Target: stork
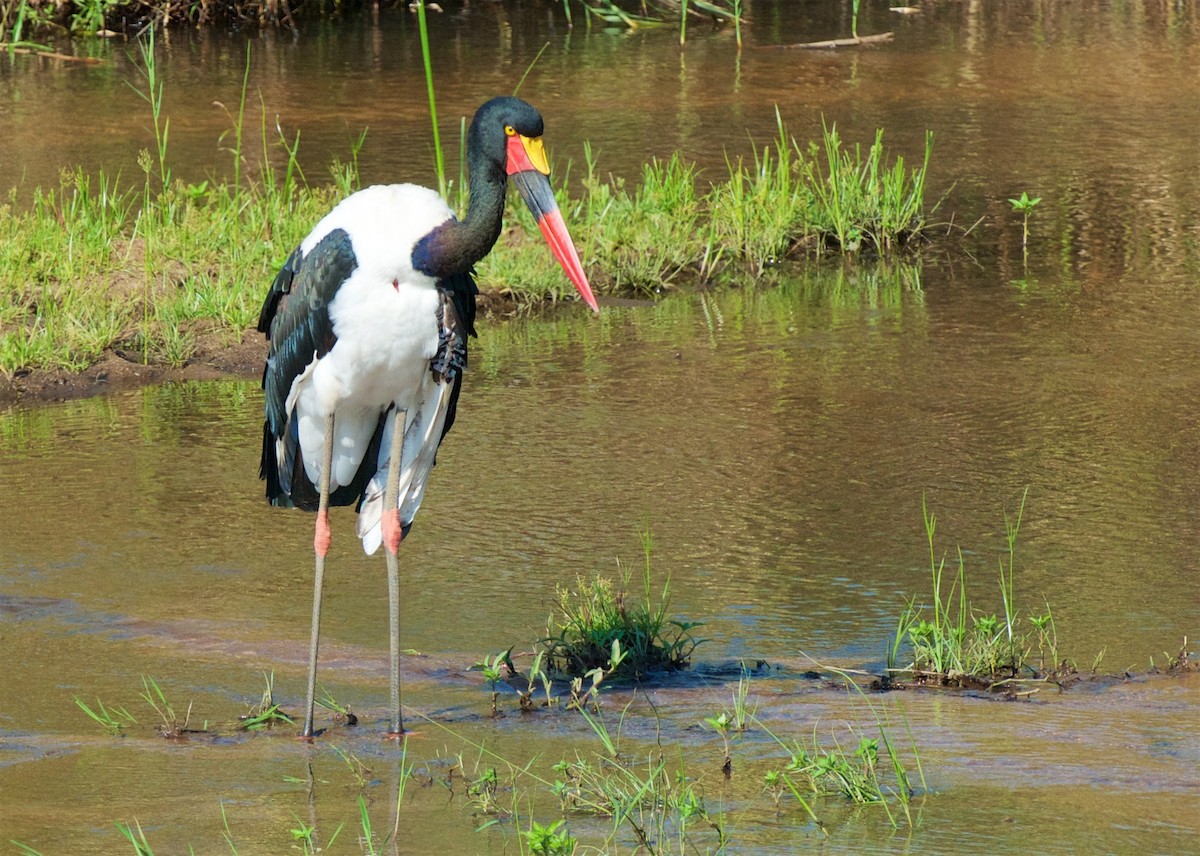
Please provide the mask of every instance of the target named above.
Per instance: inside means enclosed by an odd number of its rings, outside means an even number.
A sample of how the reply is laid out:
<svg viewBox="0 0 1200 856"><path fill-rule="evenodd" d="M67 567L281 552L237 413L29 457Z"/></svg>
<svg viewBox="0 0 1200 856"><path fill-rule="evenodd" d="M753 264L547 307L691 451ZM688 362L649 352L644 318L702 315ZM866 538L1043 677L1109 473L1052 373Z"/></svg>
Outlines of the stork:
<svg viewBox="0 0 1200 856"><path fill-rule="evenodd" d="M491 250L501 231L507 181L511 180L533 214L552 251L585 302L595 311L599 309L555 200L542 139L543 119L535 108L511 96L486 101L475 113L467 137L469 205L461 222L436 191L411 184L372 186L347 197L321 220L284 263L267 294L257 325L270 341L263 376L265 415L260 473L271 505L316 511L314 538L315 570L304 737L312 739L324 565L331 541L329 506L357 504L357 533L368 555L385 546L388 573L390 656L390 734L404 733L400 707L398 549L420 505L439 444L453 423L475 317L477 291L471 268Z"/></svg>

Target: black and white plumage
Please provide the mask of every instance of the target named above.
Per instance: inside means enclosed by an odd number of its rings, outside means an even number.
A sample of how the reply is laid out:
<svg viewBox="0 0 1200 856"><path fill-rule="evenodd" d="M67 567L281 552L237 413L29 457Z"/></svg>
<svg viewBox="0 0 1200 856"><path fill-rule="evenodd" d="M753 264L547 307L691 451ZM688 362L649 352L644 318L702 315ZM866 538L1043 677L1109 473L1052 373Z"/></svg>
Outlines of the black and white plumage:
<svg viewBox="0 0 1200 856"><path fill-rule="evenodd" d="M400 523L407 529L416 513L438 444L450 425L467 356L467 335L473 333L476 287L468 270L436 281L412 268L411 253L402 251L453 215L435 191L412 185L370 187L344 200L314 228L276 277L260 318L259 329L270 333L271 348L263 378L266 407L262 469L271 503L316 511L325 415L336 412L333 464L330 473L330 504L346 505L360 502L358 532L369 554L381 544L382 494L388 466L392 422L383 417L391 406L407 412L401 487Z"/></svg>
<svg viewBox="0 0 1200 856"><path fill-rule="evenodd" d="M263 379L265 414L261 472L271 504L318 512L314 542L317 558L306 736L311 736L321 579L330 539L327 506L358 504L358 534L367 553L387 545L393 618L393 731L400 731L398 675L398 583L395 579L394 555L421 502L439 444L453 422L475 316L473 265L487 254L500 234L507 179L511 177L572 282L593 310L597 306L552 194L541 136L542 118L533 107L515 98L493 98L478 109L468 134L469 207L461 223L436 191L410 184L367 187L344 200L319 222L282 267L265 300L257 327L270 341ZM325 457L330 461L325 500L321 500ZM398 420L403 419L402 446L393 437Z"/></svg>

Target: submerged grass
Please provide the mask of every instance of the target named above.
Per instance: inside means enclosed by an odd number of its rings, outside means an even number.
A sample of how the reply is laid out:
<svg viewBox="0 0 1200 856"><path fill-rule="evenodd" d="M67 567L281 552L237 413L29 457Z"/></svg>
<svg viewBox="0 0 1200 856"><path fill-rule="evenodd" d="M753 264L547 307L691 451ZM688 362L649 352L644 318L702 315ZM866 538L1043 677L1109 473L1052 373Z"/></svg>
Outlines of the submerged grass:
<svg viewBox="0 0 1200 856"><path fill-rule="evenodd" d="M441 800L444 787L478 833L498 834L522 853L640 852L651 854L720 853L737 846L743 816L755 827L771 812L784 830L809 821L825 837L839 833L839 825L825 823L842 815L841 804L867 807L862 819L896 827L913 822L907 807L914 793L907 770L917 763L915 746L903 751L887 716L864 698L866 718L861 725L829 730L827 736L814 726L810 737L792 736L789 724L769 726L750 712L746 728L758 734L738 762L755 772L735 779L705 775L693 761L707 751L701 746L685 755L676 739L631 742L623 733L635 729L593 727L594 737L581 737L560 754L515 758L439 721L414 712L423 722L425 757L413 757L407 740L396 754L378 758L369 769L359 757L335 744L321 744L301 759L305 773L285 780L311 789L314 781L331 786L327 793L346 792L347 800L337 808L327 804L320 813L274 812L273 829L256 831L249 852L259 852L269 840L278 851L323 852L331 849L349 823L364 853L382 852L396 839L407 808L406 785L419 782L418 798ZM137 853L152 853L154 824L141 825L143 818L117 822L120 836ZM241 832L228 814L240 803L220 801L224 846L195 847L195 852L239 851ZM668 728L651 703L636 714L653 722L636 727L642 735ZM445 735L447 747L429 749L435 732ZM631 718L632 700L621 713L622 726ZM38 853L33 847L13 842L24 853ZM538 716L565 716L552 710ZM349 788L336 787L349 778Z"/></svg>
<svg viewBox="0 0 1200 856"><path fill-rule="evenodd" d="M163 81L155 70L153 44L142 50L141 92L152 118L153 146L140 152L141 181L130 185L117 176L64 169L57 187L35 189L31 203L21 207L15 189L0 210L0 377L10 378L36 369L80 371L111 352L135 361L178 366L190 361L214 333L231 343L253 325L264 290L291 250L338 199L358 189L358 138L348 161L334 161L326 185L308 184L299 162L299 134L286 135L262 112L257 146L247 144L245 77L240 103L222 140L233 158L233 179L186 184L171 175L170 118L163 109ZM926 221L923 193L932 140L921 166L907 172L901 158L887 162L880 133L867 152L844 147L834 128L824 128L824 147L798 145L778 118L778 138L747 162L730 162L728 180L709 184L679 155L646 164L636 189L600 172L590 150L585 150L586 169L572 197L568 171L557 193L597 291L643 296L711 277L723 270L757 276L778 260L807 251L892 253L922 234ZM481 286L525 305L565 299L571 291L527 210L510 200L509 229L478 269Z"/></svg>

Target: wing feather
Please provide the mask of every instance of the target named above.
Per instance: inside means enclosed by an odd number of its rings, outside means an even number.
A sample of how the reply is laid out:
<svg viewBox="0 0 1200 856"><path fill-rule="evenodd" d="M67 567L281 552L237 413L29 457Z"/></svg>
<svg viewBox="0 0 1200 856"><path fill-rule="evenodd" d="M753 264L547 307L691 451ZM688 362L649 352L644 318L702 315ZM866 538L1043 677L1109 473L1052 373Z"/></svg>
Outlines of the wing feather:
<svg viewBox="0 0 1200 856"><path fill-rule="evenodd" d="M299 247L287 259L271 285L259 316L258 330L267 336L270 342L262 379L265 403L264 438L259 477L266 481L266 494L272 504L315 509L316 490L306 477L296 434L296 415L291 394L296 382L337 342L328 308L339 288L358 266L348 233L335 228L306 253ZM356 500L365 476L353 492L344 486L331 498L337 504L350 504Z"/></svg>

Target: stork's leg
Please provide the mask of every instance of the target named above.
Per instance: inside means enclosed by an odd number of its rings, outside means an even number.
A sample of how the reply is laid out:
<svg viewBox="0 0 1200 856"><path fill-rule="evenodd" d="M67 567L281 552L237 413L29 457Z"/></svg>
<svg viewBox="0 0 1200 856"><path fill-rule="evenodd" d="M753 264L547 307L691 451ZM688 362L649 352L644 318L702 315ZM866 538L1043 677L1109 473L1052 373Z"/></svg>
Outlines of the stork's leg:
<svg viewBox="0 0 1200 856"><path fill-rule="evenodd" d="M400 678L399 664L400 656L399 623L400 590L399 584L398 549L402 535L399 513L399 478L402 465L403 442L406 424L406 410L397 408L395 412L382 520L383 539L387 563L389 600L390 672L390 709L391 717L389 733L399 735L404 732L401 713Z"/></svg>
<svg viewBox="0 0 1200 856"><path fill-rule="evenodd" d="M326 418L322 466L319 481L320 496L314 535L315 566L309 664L303 737L310 740L313 735L313 724L322 594L325 559L331 543L331 533L328 514L334 433L334 416L331 412Z"/></svg>

